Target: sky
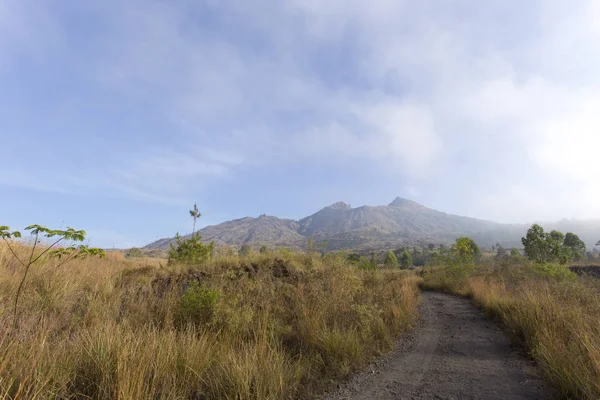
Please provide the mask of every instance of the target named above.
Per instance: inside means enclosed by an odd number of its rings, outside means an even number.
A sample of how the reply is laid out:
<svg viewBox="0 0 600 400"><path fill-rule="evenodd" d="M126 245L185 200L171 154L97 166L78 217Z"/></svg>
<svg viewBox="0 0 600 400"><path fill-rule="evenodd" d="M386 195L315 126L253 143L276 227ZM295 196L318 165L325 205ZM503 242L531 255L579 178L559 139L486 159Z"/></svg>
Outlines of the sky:
<svg viewBox="0 0 600 400"><path fill-rule="evenodd" d="M192 230L188 211L196 201L202 214L199 226L263 214L299 219L339 200L355 206L388 204L398 195L442 211L503 222L521 223L569 218L600 218L600 187L595 162L600 151L600 1L594 0L421 0L226 0L106 0L74 1L0 0L0 224L20 229L32 223L86 230L92 246L128 248Z"/></svg>

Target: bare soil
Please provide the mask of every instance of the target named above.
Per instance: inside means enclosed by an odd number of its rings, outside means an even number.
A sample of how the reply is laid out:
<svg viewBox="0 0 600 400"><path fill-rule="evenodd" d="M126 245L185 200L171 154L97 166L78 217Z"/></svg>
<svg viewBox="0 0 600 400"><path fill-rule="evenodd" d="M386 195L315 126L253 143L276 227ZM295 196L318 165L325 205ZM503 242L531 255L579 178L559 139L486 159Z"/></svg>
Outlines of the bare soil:
<svg viewBox="0 0 600 400"><path fill-rule="evenodd" d="M502 330L466 299L433 292L424 292L422 297L421 316L418 326L409 336L401 338L396 349L324 397L324 400L423 399L465 400L470 399L551 399L555 396L542 379L533 362L525 357L521 350L512 345Z"/></svg>

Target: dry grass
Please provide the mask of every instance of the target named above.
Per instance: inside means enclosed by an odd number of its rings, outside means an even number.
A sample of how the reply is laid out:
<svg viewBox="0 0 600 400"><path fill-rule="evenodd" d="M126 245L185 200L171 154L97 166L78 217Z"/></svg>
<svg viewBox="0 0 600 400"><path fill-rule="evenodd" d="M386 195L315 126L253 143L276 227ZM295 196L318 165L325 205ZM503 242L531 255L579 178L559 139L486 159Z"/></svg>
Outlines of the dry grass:
<svg viewBox="0 0 600 400"><path fill-rule="evenodd" d="M55 270L51 261L33 267L19 307L20 321L18 332L11 329L11 306L22 270L0 246L0 399L146 399L274 399L309 398L324 390L332 379L342 378L374 356L388 349L397 335L409 328L415 319L418 300L416 277L397 271L361 271L347 265L342 257L321 258L299 254L221 258L197 268L151 266L114 256L78 261Z"/></svg>
<svg viewBox="0 0 600 400"><path fill-rule="evenodd" d="M469 296L491 315L499 318L513 337L523 345L538 362L546 376L564 398L583 399L600 399L600 281L590 278L577 278L568 274L562 275L543 276L529 265L514 266L482 271L461 282L450 282L444 279L441 270L435 271L428 275L425 284L429 289L443 290Z"/></svg>

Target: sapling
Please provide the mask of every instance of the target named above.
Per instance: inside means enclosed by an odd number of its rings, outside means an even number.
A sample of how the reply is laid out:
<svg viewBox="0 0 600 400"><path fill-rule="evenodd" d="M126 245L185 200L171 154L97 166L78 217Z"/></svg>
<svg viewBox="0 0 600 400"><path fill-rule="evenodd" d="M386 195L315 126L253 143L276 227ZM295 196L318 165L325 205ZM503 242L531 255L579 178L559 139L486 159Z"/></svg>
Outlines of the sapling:
<svg viewBox="0 0 600 400"><path fill-rule="evenodd" d="M15 330L18 326L18 302L31 266L45 256L51 258L55 258L59 261L55 268L57 268L75 259L82 259L88 256L92 256L105 257L105 251L98 248L91 248L85 245L74 245L73 243L85 241L86 232L83 230L76 230L69 227L65 230L52 230L42 226L35 224L25 228L34 238L33 244L28 256L23 259L18 256L13 245L12 239L19 239L23 237L20 231L10 231L9 226L0 226L0 237L6 244L12 255L21 266L24 267L24 273L17 290L14 303L13 326ZM46 247L41 251L36 252L41 236L53 240L50 245ZM57 247L61 242L71 242L69 246L65 247Z"/></svg>
<svg viewBox="0 0 600 400"><path fill-rule="evenodd" d="M193 219L193 230L192 234L196 233L195 232L196 221L199 217L200 219L201 214L198 209L196 203L194 203L193 209L189 211L191 217L192 215Z"/></svg>

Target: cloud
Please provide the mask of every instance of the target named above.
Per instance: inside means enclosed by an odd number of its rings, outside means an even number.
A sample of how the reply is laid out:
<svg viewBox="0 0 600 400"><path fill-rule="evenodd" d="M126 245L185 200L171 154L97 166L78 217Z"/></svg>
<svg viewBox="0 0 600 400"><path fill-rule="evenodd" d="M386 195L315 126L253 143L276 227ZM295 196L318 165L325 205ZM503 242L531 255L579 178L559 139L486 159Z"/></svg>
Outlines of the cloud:
<svg viewBox="0 0 600 400"><path fill-rule="evenodd" d="M196 187L235 178L238 171L261 165L284 166L298 160L325 163L334 168L364 160L378 167L382 180L399 177L400 185L421 196L448 197L476 203L465 211L479 217L522 220L576 216L600 216L594 169L595 155L600 145L600 27L600 6L596 0L534 0L524 3L496 0L475 3L465 0L452 2L375 0L371 1L259 0L252 2L169 2L149 1L85 3L78 11L102 21L85 32L89 40L72 40L80 33L70 26L69 13L5 1L0 9L0 33L11 32L10 46L0 44L0 59L18 60L26 50L45 60L54 50L62 60L81 54L77 61L87 84L99 86L98 91L140 112L143 118L161 121L165 126L144 126L153 144L141 139L139 148L117 152L110 167L92 168L58 179L58 187L70 191L86 185L73 181L91 179L107 192L162 202L182 202L192 193L187 182L194 181ZM31 176L19 180L30 186L37 186ZM49 50L39 50L50 42Z"/></svg>

